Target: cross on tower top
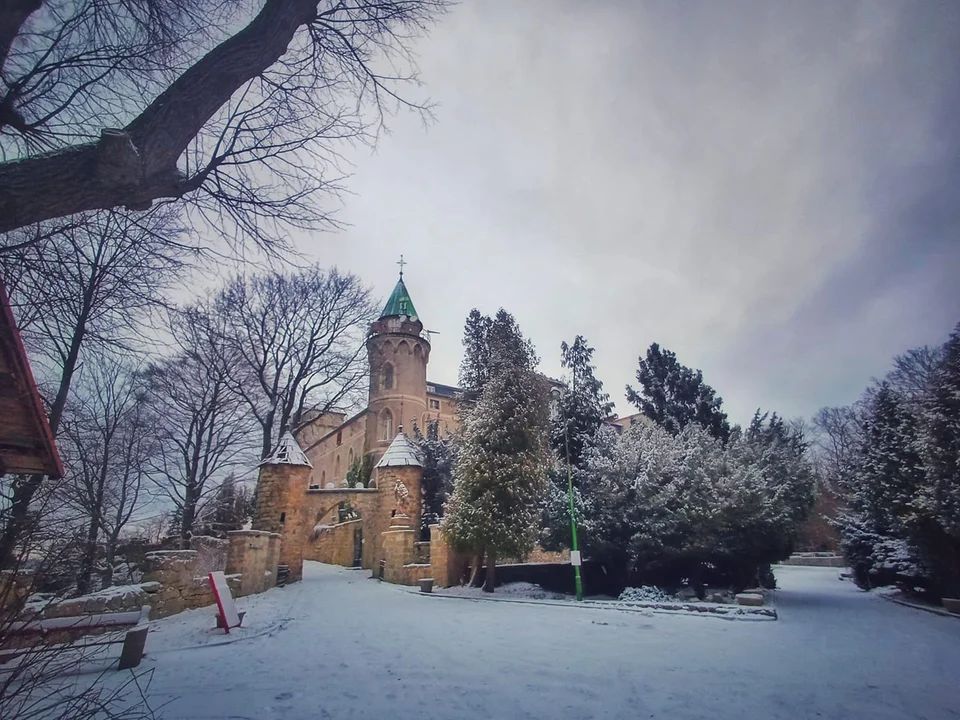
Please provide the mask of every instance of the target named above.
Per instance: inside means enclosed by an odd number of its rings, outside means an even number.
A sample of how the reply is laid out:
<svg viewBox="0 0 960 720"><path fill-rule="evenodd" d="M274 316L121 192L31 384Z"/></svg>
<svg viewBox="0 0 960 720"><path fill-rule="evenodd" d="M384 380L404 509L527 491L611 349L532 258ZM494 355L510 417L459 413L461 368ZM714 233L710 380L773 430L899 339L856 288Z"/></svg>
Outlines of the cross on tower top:
<svg viewBox="0 0 960 720"><path fill-rule="evenodd" d="M403 268L406 263L407 265L407 262L403 260L403 255L401 254L399 262L397 263L400 267L400 278L402 281L403 275Z"/></svg>

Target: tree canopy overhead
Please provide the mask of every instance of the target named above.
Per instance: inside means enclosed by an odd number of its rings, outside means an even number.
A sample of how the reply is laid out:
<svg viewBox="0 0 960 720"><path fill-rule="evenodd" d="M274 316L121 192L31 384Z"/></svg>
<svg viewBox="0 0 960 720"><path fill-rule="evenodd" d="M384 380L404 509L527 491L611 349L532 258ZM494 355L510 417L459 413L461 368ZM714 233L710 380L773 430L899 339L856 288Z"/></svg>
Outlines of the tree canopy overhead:
<svg viewBox="0 0 960 720"><path fill-rule="evenodd" d="M400 87L416 78L408 44L444 10L445 0L330 1L280 0L224 2L205 0L1 0L0 5L0 160L0 232L83 211L124 207L141 210L157 200L185 198L217 228L269 246L278 241L276 222L309 228L331 220L318 200L324 192L335 191L343 173L337 169L337 141L374 139L386 113L401 105L426 112L426 105L402 97Z"/></svg>

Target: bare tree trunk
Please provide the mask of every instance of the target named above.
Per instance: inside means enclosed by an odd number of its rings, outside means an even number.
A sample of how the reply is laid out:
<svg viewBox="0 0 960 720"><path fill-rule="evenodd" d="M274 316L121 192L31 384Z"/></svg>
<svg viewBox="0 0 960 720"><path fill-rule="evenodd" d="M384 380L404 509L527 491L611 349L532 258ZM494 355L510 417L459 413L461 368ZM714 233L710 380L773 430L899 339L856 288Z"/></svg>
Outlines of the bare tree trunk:
<svg viewBox="0 0 960 720"><path fill-rule="evenodd" d="M483 564L484 554L484 550L481 548L474 557L470 578L468 584L471 587L480 587L479 578L479 572Z"/></svg>
<svg viewBox="0 0 960 720"><path fill-rule="evenodd" d="M190 549L190 541L196 520L196 512L198 503L197 490L195 484L189 484L186 489L183 507L181 515L181 524L179 536L179 541L180 549Z"/></svg>
<svg viewBox="0 0 960 720"><path fill-rule="evenodd" d="M116 553L119 540L118 534L114 532L106 539L105 546L104 569L101 575L101 587L106 588L113 585L114 566L116 561Z"/></svg>
<svg viewBox="0 0 960 720"><path fill-rule="evenodd" d="M495 588L495 571L496 557L495 552L488 550L487 554L486 573L483 588L483 592L493 593Z"/></svg>
<svg viewBox="0 0 960 720"><path fill-rule="evenodd" d="M77 580L77 596L89 594L91 587L91 581L96 560L97 542L100 527L98 514L94 511L90 519L85 540L84 552L78 569Z"/></svg>

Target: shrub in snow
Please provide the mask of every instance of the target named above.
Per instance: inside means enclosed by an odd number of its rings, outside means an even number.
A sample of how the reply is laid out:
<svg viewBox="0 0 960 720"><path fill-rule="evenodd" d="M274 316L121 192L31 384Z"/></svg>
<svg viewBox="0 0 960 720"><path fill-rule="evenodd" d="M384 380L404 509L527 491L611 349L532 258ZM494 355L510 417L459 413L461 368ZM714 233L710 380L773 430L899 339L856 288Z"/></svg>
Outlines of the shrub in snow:
<svg viewBox="0 0 960 720"><path fill-rule="evenodd" d="M688 425L676 437L653 423L636 424L619 437L601 433L595 446L587 451L584 468L577 473L583 507L581 534L585 554L635 579L663 585L679 585L683 577L702 599L706 583L727 584L740 589L756 585L764 567L789 555L792 538L814 502L814 475L803 453L803 440L776 418L757 415L747 431L733 433L725 446L698 425Z"/></svg>

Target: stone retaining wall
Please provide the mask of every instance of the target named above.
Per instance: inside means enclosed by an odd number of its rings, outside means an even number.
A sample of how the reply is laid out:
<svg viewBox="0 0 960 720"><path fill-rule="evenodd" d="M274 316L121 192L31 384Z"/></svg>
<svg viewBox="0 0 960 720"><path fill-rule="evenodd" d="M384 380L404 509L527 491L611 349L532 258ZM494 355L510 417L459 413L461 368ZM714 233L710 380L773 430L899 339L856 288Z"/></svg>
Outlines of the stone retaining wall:
<svg viewBox="0 0 960 720"><path fill-rule="evenodd" d="M847 561L841 556L836 556L815 554L817 555L794 555L780 562L781 565L801 566L842 568L847 567Z"/></svg>
<svg viewBox="0 0 960 720"><path fill-rule="evenodd" d="M215 599L208 577L196 577L199 559L196 550L162 551L147 553L145 562L144 582L134 585L108 587L100 591L83 596L50 603L36 609L43 619L72 617L138 610L145 605L151 606L151 619L161 618L189 609L203 607L214 603ZM236 596L240 595L242 578L238 575L227 575L227 581L232 593ZM23 617L37 616L29 611Z"/></svg>

